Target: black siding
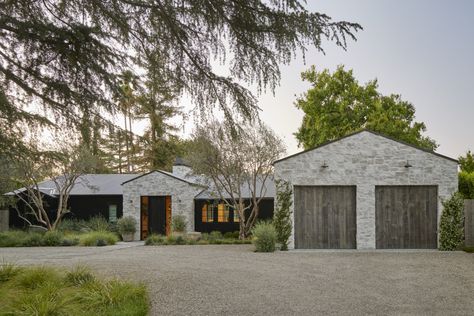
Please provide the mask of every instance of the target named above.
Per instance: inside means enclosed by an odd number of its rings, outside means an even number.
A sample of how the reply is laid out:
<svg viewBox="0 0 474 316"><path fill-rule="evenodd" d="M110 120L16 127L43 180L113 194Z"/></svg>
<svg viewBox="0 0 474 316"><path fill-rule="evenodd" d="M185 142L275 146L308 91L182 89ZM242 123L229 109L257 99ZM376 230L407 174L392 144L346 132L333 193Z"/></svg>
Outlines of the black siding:
<svg viewBox="0 0 474 316"><path fill-rule="evenodd" d="M71 212L66 214L64 218L73 218L86 220L92 217L100 215L101 216L108 220L109 205L117 205L117 219L123 216L123 202L122 195L78 195L69 197L68 205ZM12 207L10 207L10 226L20 228L25 227L26 223L22 219L18 217L16 210ZM49 197L45 197L48 206L47 208L52 218L54 218L57 205L57 199ZM21 209L25 209L26 207L20 200L16 206ZM32 223L35 223L32 216L27 217L32 219Z"/></svg>
<svg viewBox="0 0 474 316"><path fill-rule="evenodd" d="M233 223L233 211L231 210L229 215L230 217L230 222L222 223L217 223L217 212L215 212L214 217L214 222L210 223L202 223L202 209L203 205L208 203L212 203L216 200L195 200L195 231L199 232L208 233L215 231L219 231L223 233L230 232L239 231L239 223ZM259 211L258 220L267 220L273 218L274 206L274 198L266 198L261 200L259 204ZM248 218L251 210L246 211L246 218ZM250 200L245 200L246 205L250 204Z"/></svg>

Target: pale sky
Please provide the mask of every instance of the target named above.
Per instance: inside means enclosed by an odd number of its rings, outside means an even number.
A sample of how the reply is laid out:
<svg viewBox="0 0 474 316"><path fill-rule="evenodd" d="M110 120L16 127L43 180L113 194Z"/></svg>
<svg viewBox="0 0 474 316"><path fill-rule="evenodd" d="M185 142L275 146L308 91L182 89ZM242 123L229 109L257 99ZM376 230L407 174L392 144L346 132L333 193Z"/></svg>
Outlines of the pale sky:
<svg viewBox="0 0 474 316"><path fill-rule="evenodd" d="M436 140L440 145L437 152L456 158L470 149L474 150L474 54L474 1L390 0L320 0L308 2L308 9L324 13L338 20L345 20L361 24L364 29L357 34L358 42L349 42L347 52L328 42L324 45L326 56L312 48L307 52L305 65L300 56L288 66L282 66L282 80L274 95L270 92L259 96L259 105L262 109L261 118L283 138L290 154L300 151L293 133L297 131L303 115L293 104L297 96L310 87L300 79L300 73L314 64L319 69L329 68L332 72L340 64L346 65L346 69L353 69L355 76L362 84L377 77L379 84L379 91L384 94L397 93L416 107L416 121L424 121L427 127L426 134ZM183 135L189 134L192 124L186 124ZM184 99L182 104L188 103Z"/></svg>

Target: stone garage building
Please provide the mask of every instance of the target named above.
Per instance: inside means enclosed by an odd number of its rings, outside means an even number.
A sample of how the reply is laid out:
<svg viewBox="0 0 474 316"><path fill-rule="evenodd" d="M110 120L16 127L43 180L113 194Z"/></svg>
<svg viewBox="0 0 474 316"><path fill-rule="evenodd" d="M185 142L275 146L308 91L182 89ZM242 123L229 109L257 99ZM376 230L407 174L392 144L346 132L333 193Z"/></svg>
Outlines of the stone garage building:
<svg viewBox="0 0 474 316"><path fill-rule="evenodd" d="M276 178L288 181L293 189L293 231L290 240L290 248L326 248L330 249L345 248L369 249L380 248L437 248L438 238L437 234L438 224L442 209L441 201L457 190L458 172L458 164L457 160L395 140L367 130L363 130L312 149L278 160L274 164Z"/></svg>

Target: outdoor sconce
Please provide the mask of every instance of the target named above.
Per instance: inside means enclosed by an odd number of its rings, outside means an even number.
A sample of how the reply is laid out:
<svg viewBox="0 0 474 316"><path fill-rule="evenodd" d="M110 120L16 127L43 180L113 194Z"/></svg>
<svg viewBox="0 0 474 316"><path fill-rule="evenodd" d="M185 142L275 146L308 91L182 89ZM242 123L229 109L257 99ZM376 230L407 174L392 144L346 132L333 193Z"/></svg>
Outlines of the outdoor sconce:
<svg viewBox="0 0 474 316"><path fill-rule="evenodd" d="M329 167L326 162L327 161L324 161L321 167L321 168L325 169Z"/></svg>
<svg viewBox="0 0 474 316"><path fill-rule="evenodd" d="M408 159L404 167L406 168L410 168L413 166L409 163Z"/></svg>

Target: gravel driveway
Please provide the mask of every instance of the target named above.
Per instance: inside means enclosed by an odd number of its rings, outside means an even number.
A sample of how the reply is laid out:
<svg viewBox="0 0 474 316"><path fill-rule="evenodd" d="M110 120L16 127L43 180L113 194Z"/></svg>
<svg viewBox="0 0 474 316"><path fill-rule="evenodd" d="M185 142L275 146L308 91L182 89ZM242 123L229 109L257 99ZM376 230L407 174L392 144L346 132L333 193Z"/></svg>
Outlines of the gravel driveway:
<svg viewBox="0 0 474 316"><path fill-rule="evenodd" d="M117 276L145 282L149 286L152 304L152 315L237 315L344 314L348 315L379 314L472 315L474 311L474 255L459 252L413 251L319 251L303 252L297 251L268 254L253 253L250 245L173 246L147 247L135 243L98 248L75 247L63 248L0 248L0 259L19 264L49 264L65 266L73 266L80 263L89 265L100 274L107 276Z"/></svg>

